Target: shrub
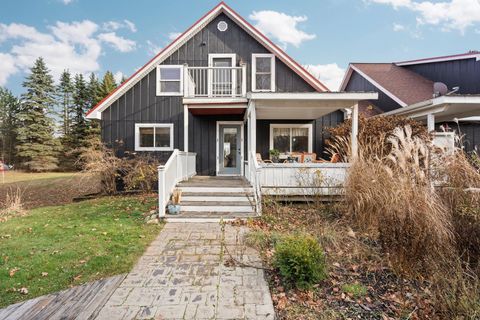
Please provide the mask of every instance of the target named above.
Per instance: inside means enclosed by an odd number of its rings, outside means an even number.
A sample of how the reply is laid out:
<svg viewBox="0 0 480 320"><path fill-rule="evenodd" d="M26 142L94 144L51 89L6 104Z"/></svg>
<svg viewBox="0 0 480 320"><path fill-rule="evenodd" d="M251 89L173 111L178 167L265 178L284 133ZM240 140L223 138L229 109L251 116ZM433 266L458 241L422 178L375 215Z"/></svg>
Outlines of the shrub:
<svg viewBox="0 0 480 320"><path fill-rule="evenodd" d="M402 128L408 126L412 129L412 136L420 138L424 140L428 140L428 132L425 126L420 122L400 116L380 116L367 118L361 115L359 118L358 144L363 146L363 152L365 156L369 156L382 158L389 154L391 150L391 145L386 141L393 133L396 128ZM338 153L344 162L347 162L349 155L351 131L351 119L347 119L346 121L339 125L328 130L332 137L327 142L327 151L331 154Z"/></svg>
<svg viewBox="0 0 480 320"><path fill-rule="evenodd" d="M437 265L438 255L448 256L451 252L453 236L450 216L448 209L443 203L431 184L429 173L428 147L425 141L413 135L412 128L408 127L395 129L392 135L387 140L390 145L390 153L384 158L359 156L351 167L346 183L346 199L351 216L357 224L378 231L382 246L396 271L417 274L433 270Z"/></svg>
<svg viewBox="0 0 480 320"><path fill-rule="evenodd" d="M158 168L159 162L151 157L145 156L140 156L129 160L125 160L125 163L123 167L125 174L123 178L124 183L127 190L139 190L144 192L149 193L153 191L158 180Z"/></svg>
<svg viewBox="0 0 480 320"><path fill-rule="evenodd" d="M10 217L17 216L22 216L26 214L26 210L24 208L22 201L22 191L18 186L15 190L11 189L7 192L6 196L5 201L0 207L0 222L7 221Z"/></svg>
<svg viewBox="0 0 480 320"><path fill-rule="evenodd" d="M308 235L296 235L294 236L288 236L281 240L275 245L274 266L279 269L280 274L285 282L298 288L305 289L326 278L326 270L324 254L322 249L316 239Z"/></svg>

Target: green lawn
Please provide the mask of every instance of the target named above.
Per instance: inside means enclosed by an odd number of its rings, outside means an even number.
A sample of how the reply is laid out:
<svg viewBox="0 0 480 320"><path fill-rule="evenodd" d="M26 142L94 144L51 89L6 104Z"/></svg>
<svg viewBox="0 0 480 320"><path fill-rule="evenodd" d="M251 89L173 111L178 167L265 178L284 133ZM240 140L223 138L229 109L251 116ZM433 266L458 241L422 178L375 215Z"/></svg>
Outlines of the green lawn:
<svg viewBox="0 0 480 320"><path fill-rule="evenodd" d="M30 181L50 179L65 178L74 176L78 172L53 172L35 173L31 173L20 171L6 171L3 173L0 172L0 184L5 183L5 184L18 182L25 181Z"/></svg>
<svg viewBox="0 0 480 320"><path fill-rule="evenodd" d="M161 226L144 223L142 213L147 212L155 206L156 197L129 196L131 197L110 197L60 206L44 207L30 210L27 216L12 218L6 222L0 224L0 307L34 297L57 291L86 282L129 271L144 251L146 247L159 233ZM19 294L18 289L25 287L29 290L27 295ZM17 267L18 271L11 275Z"/></svg>

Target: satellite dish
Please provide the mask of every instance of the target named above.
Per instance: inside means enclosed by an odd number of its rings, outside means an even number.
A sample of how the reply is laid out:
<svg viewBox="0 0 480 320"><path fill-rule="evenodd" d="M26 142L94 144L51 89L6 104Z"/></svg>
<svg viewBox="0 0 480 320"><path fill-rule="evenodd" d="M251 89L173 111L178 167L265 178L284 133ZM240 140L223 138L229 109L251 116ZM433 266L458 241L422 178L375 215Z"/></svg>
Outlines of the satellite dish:
<svg viewBox="0 0 480 320"><path fill-rule="evenodd" d="M435 96L440 96L444 95L448 93L448 89L447 85L441 82L435 82L433 86L434 97Z"/></svg>

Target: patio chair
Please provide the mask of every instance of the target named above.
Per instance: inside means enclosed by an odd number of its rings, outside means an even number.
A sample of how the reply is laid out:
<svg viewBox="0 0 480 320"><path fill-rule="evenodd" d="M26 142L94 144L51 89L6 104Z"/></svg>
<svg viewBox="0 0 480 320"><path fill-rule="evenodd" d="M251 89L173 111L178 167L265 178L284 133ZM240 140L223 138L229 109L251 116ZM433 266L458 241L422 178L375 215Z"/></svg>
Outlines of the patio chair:
<svg viewBox="0 0 480 320"><path fill-rule="evenodd" d="M256 159L258 163L274 163L271 160L267 159L268 160L263 160L262 157L260 153L256 153Z"/></svg>

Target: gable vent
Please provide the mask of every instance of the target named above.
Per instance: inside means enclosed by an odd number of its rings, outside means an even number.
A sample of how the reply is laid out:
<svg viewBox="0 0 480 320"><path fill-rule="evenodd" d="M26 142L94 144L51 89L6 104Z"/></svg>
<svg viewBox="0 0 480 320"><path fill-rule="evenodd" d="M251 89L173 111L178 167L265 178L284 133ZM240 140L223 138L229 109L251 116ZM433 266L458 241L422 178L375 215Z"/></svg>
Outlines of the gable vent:
<svg viewBox="0 0 480 320"><path fill-rule="evenodd" d="M228 24L224 21L223 20L221 21L217 24L217 29L222 32L226 31L228 28Z"/></svg>

